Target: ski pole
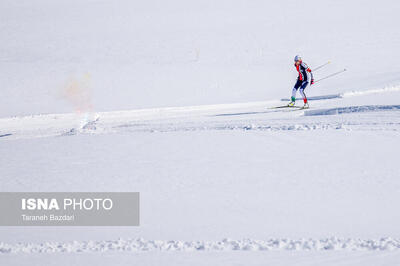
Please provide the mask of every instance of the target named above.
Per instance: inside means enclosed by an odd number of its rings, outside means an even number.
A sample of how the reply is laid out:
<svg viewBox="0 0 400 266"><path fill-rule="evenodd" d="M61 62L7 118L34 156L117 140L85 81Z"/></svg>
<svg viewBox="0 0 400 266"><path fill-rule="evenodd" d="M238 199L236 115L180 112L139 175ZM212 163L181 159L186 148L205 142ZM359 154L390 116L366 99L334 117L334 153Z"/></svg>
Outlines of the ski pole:
<svg viewBox="0 0 400 266"><path fill-rule="evenodd" d="M331 63L331 61L329 61L313 69L313 71L315 71Z"/></svg>
<svg viewBox="0 0 400 266"><path fill-rule="evenodd" d="M339 71L324 77L316 81L315 82L315 83L320 81L331 77L337 75L346 71L346 69L342 69L344 70Z"/></svg>

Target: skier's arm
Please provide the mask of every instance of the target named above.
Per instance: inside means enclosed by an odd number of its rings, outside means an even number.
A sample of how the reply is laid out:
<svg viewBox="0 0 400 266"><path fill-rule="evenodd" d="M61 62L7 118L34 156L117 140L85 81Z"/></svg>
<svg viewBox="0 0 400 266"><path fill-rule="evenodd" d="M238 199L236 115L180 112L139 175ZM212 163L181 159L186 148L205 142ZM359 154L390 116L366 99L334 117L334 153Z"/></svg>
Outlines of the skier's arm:
<svg viewBox="0 0 400 266"><path fill-rule="evenodd" d="M312 71L305 63L304 66L307 72L309 72L311 77L311 85L314 84L314 80Z"/></svg>
<svg viewBox="0 0 400 266"><path fill-rule="evenodd" d="M311 69L309 68L307 68L307 72L309 72L311 77L311 84L315 83L314 82L313 74Z"/></svg>

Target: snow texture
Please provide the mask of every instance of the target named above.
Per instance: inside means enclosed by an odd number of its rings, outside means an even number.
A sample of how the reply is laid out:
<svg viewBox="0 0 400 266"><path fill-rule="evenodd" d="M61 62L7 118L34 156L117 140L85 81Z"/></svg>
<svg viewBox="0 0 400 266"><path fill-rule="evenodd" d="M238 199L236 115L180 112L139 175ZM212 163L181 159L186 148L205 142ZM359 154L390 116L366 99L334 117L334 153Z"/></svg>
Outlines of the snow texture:
<svg viewBox="0 0 400 266"><path fill-rule="evenodd" d="M323 239L279 239L257 240L248 239L242 240L238 240L224 239L220 241L169 241L155 240L133 239L121 239L113 241L84 241L62 242L48 242L35 244L31 243L5 244L0 242L0 253L70 253L93 252L135 252L158 251L257 251L278 251L283 250L294 251L324 251L333 250L340 251L344 250L351 251L391 251L400 249L400 240L391 238L373 239L342 239L334 237Z"/></svg>
<svg viewBox="0 0 400 266"><path fill-rule="evenodd" d="M200 0L143 1L69 0L1 0L0 5L0 87L0 191L139 191L141 195L141 227L116 227L44 227L0 228L0 265L7 265L270 265L350 265L354 266L399 265L400 246L400 185L398 159L400 132L400 67L398 55L400 15L400 0L371 1L351 0L326 1ZM316 80L346 68L345 72L306 88L310 110L275 108L287 104L297 74L293 66L293 56L299 53L312 69L330 60L329 64L313 73ZM250 250L269 252L244 252Z"/></svg>

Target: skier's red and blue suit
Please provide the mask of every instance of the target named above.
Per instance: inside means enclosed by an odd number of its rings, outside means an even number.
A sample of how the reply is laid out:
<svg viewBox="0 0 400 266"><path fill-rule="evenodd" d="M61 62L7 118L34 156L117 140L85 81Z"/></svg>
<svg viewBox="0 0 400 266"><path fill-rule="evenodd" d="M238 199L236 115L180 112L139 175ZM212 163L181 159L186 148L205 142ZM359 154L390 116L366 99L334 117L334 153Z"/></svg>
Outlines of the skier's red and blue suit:
<svg viewBox="0 0 400 266"><path fill-rule="evenodd" d="M311 76L311 80L313 83L313 75L311 69L303 62L302 62L298 65L295 64L296 70L297 70L299 75L298 76L296 83L294 86L292 93L292 101L295 101L296 93L299 88L300 88L300 93L303 98L304 103L307 103L307 98L303 90L307 87L308 83L308 72Z"/></svg>

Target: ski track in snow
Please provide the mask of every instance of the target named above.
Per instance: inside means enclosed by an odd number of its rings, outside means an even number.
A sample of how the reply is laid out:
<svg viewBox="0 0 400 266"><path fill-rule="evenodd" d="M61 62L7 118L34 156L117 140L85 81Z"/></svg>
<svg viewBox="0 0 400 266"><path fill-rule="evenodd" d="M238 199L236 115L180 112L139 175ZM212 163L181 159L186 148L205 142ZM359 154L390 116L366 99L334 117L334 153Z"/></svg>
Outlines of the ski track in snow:
<svg viewBox="0 0 400 266"><path fill-rule="evenodd" d="M392 87L387 87L378 89L358 90L354 90L346 92L335 94L316 96L307 97L309 101L322 100L327 100L341 98L348 98L356 96L362 96L374 94L379 94L391 92L399 92L400 90L400 86L390 86ZM281 101L290 101L290 99L288 98L282 98ZM297 98L295 99L300 101L303 99L301 98Z"/></svg>
<svg viewBox="0 0 400 266"><path fill-rule="evenodd" d="M395 111L400 110L400 105L367 105L363 106L356 106L344 107L325 109L321 109L306 111L304 115L307 116L314 116L329 115L333 115L349 113L359 113L366 112L387 111Z"/></svg>
<svg viewBox="0 0 400 266"><path fill-rule="evenodd" d="M375 89L361 90L355 90L339 94L340 98L345 98L349 97L367 95L374 94L378 94L392 92L398 92L400 91L400 87L398 86L390 86L392 87L379 88Z"/></svg>
<svg viewBox="0 0 400 266"><path fill-rule="evenodd" d="M163 132L186 131L219 130L247 130L270 131L317 130L383 130L400 131L400 119L398 115L400 105L357 105L322 108L314 107L308 110L286 108L278 109L271 109L271 107L281 105L280 101L246 103L177 107L91 113L80 113L36 115L19 117L4 118L0 119L0 140L5 140L61 136L68 136L80 134L106 134L130 132ZM400 87L390 87L388 88L346 92L342 94L310 97L314 100L325 100L400 91ZM381 116L382 112L385 112L385 116ZM365 118L360 117L361 113Z"/></svg>
<svg viewBox="0 0 400 266"><path fill-rule="evenodd" d="M25 243L9 244L0 242L0 254L19 253L72 253L117 251L132 252L161 251L280 251L286 250L309 251L347 250L350 251L387 251L400 249L400 239L395 239L390 237L378 239L366 239L340 238L332 237L321 239L293 239L277 238L265 240L254 240L250 239L238 240L224 239L220 241L177 241L173 240L167 241L161 240L125 239L98 241L47 242L41 243Z"/></svg>

